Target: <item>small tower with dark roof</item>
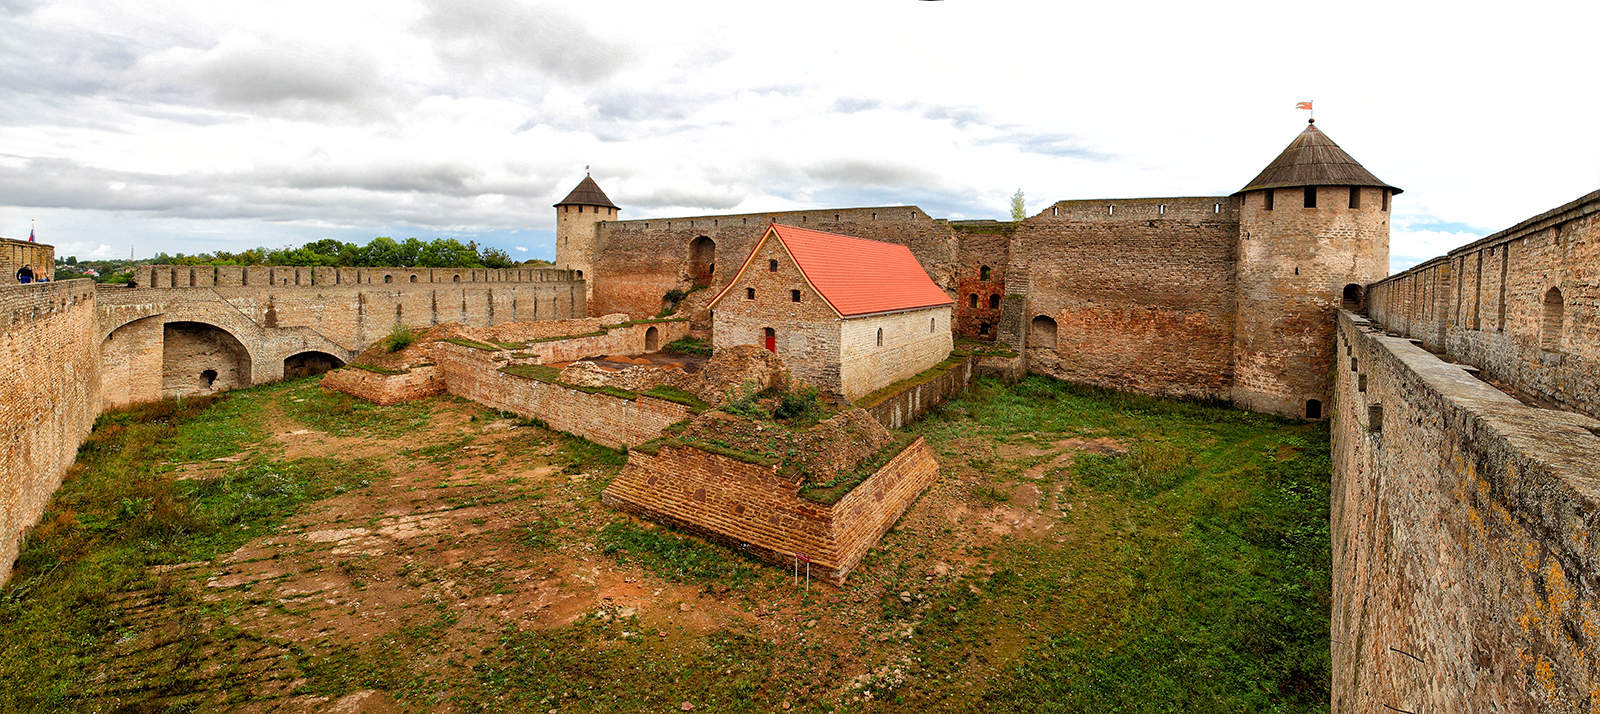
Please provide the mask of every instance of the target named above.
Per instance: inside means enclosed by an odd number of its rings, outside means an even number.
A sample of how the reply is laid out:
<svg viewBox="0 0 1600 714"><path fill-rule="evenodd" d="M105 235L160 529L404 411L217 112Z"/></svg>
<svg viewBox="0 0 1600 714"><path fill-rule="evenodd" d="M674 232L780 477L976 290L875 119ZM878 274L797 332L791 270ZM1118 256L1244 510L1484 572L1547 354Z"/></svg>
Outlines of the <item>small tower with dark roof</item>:
<svg viewBox="0 0 1600 714"><path fill-rule="evenodd" d="M557 214L555 267L577 271L585 280L587 294L592 298L592 270L597 252L597 239L600 223L616 220L620 210L606 195L588 173L566 197L554 205Z"/></svg>
<svg viewBox="0 0 1600 714"><path fill-rule="evenodd" d="M1364 286L1388 275L1390 198L1401 191L1379 180L1312 123L1253 180L1235 194L1240 208L1240 234L1237 247L1233 401L1245 409L1320 419L1328 414L1334 362L1334 313L1341 304L1360 306Z"/></svg>

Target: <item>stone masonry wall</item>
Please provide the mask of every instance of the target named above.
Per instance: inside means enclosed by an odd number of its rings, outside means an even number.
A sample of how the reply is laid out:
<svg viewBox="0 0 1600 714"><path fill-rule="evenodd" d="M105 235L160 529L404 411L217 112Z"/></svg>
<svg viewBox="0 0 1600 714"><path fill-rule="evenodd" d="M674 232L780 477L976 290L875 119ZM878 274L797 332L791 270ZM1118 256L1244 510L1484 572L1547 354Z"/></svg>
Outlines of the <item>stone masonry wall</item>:
<svg viewBox="0 0 1600 714"><path fill-rule="evenodd" d="M445 385L437 365L414 367L400 374L385 374L353 367L348 367L327 372L320 382L321 386L355 396L382 405L391 405L446 393Z"/></svg>
<svg viewBox="0 0 1600 714"><path fill-rule="evenodd" d="M668 290L690 286L690 243L701 235L715 241L715 269L710 289L715 291L724 286L772 222L907 245L938 284L949 289L954 283L957 247L949 223L934 219L911 205L620 221L599 224L592 279L594 283L591 313L626 312L636 317L656 314L662 307L662 297Z"/></svg>
<svg viewBox="0 0 1600 714"><path fill-rule="evenodd" d="M47 244L14 239L0 238L0 285L12 285L19 284L17 273L24 267L31 269L35 278L54 278L54 247Z"/></svg>
<svg viewBox="0 0 1600 714"><path fill-rule="evenodd" d="M441 376L449 392L492 408L540 420L552 429L573 434L612 448L631 446L659 437L666 427L691 416L690 407L678 403L641 395L634 399L584 391L502 372L493 352L445 343L435 346Z"/></svg>
<svg viewBox="0 0 1600 714"><path fill-rule="evenodd" d="M1225 399L1230 396L1235 315L1235 245L1238 234L1237 213L1231 198L1188 198L1061 202L1019 224L1013 237L1007 271L1007 288L1026 298L1020 325L1002 324L1002 339L1011 340L1039 315L1056 321L1054 343L1029 336L1026 356L1029 370L1076 382L1138 392L1172 396Z"/></svg>
<svg viewBox="0 0 1600 714"><path fill-rule="evenodd" d="M1590 712L1600 707L1600 670L1594 663L1600 631L1600 545L1600 422L1582 415L1530 407L1401 337L1390 337L1363 318L1341 311L1338 318L1332 422L1332 712Z"/></svg>
<svg viewBox="0 0 1600 714"><path fill-rule="evenodd" d="M956 302L954 309L955 333L965 338L989 341L996 339L1002 312L1001 302L1007 292L1005 279L1012 231L997 223L957 224L959 263L954 285Z"/></svg>
<svg viewBox="0 0 1600 714"><path fill-rule="evenodd" d="M100 385L93 283L85 279L60 282L0 287L0 355L8 367L5 380L0 380L0 584L7 580L25 534L34 525L92 427L100 406Z"/></svg>
<svg viewBox="0 0 1600 714"><path fill-rule="evenodd" d="M951 309L947 306L847 319L840 324L840 381L842 394L848 399L854 400L901 380L914 376L934 366L948 357L953 346Z"/></svg>
<svg viewBox="0 0 1600 714"><path fill-rule="evenodd" d="M1367 287L1366 296L1370 318L1387 330L1422 340L1427 348L1482 369L1486 375L1551 404L1600 417L1600 195L1598 191ZM1546 300L1559 295L1559 317L1552 315Z"/></svg>
<svg viewBox="0 0 1600 714"><path fill-rule="evenodd" d="M742 275L728 278L737 282L713 307L713 347L718 350L740 345L764 345L764 329L774 329L776 352L797 379L834 394L840 391L840 319L822 297L812 289L779 240L769 239L758 247ZM792 301L793 290L800 290L800 302ZM737 264L729 268L730 274L739 271ZM777 261L777 270L771 270L771 261ZM750 298L747 289L755 290L754 298Z"/></svg>
<svg viewBox="0 0 1600 714"><path fill-rule="evenodd" d="M979 356L969 355L942 375L911 387L864 407L880 424L889 429L898 429L912 422L966 388L980 360Z"/></svg>
<svg viewBox="0 0 1600 714"><path fill-rule="evenodd" d="M761 466L685 446L664 445L654 454L639 450L631 452L628 464L606 489L602 500L609 506L679 527L780 565L790 564L797 553L811 559L813 576L840 584L870 549L938 475L939 467L930 449L920 437L832 507L814 503L798 496L798 484L778 476L776 467Z"/></svg>

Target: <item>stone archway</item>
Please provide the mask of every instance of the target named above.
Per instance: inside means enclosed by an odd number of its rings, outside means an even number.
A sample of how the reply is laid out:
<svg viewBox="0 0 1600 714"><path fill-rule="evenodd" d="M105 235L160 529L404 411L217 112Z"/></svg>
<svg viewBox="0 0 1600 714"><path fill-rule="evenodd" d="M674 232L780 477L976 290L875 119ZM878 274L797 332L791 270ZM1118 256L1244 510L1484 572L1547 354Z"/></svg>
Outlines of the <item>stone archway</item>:
<svg viewBox="0 0 1600 714"><path fill-rule="evenodd" d="M658 328L654 326L647 327L644 337L644 350L647 352L653 352L659 350L659 332Z"/></svg>
<svg viewBox="0 0 1600 714"><path fill-rule="evenodd" d="M715 264L715 241L704 235L695 238L690 244L690 272L695 286L707 286L711 284L714 276Z"/></svg>
<svg viewBox="0 0 1600 714"><path fill-rule="evenodd" d="M283 369L285 379L292 379L323 374L328 371L344 366L345 362L337 356L319 351L306 351L289 356L284 360Z"/></svg>
<svg viewBox="0 0 1600 714"><path fill-rule="evenodd" d="M252 383L250 354L242 342L227 330L207 323L176 321L162 325L161 396L177 396L208 393L247 386Z"/></svg>

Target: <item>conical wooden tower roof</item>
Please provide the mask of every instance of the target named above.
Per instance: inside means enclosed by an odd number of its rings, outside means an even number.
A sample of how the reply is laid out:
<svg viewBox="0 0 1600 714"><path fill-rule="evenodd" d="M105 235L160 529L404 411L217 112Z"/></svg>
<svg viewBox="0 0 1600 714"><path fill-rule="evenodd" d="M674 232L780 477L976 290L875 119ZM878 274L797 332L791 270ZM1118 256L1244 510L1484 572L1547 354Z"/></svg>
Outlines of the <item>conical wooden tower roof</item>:
<svg viewBox="0 0 1600 714"><path fill-rule="evenodd" d="M566 198L554 205L556 207L567 205L582 205L607 207L620 210L605 194L591 176L586 175L584 179L570 192Z"/></svg>
<svg viewBox="0 0 1600 714"><path fill-rule="evenodd" d="M1237 193L1274 188L1335 185L1340 186L1366 186L1387 188L1398 194L1401 190L1382 182L1311 123L1259 175Z"/></svg>

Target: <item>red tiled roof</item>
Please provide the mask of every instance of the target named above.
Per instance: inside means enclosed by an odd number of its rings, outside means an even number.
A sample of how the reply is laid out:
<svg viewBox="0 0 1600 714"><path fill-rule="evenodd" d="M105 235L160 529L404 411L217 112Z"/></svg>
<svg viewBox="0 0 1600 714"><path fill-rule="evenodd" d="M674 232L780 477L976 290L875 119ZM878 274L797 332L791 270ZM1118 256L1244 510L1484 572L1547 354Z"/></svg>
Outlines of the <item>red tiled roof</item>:
<svg viewBox="0 0 1600 714"><path fill-rule="evenodd" d="M784 245L810 284L840 315L845 317L954 304L952 299L936 285L906 246L773 223L769 229ZM733 286L732 282L713 302L717 301ZM740 272L751 262L748 256Z"/></svg>

